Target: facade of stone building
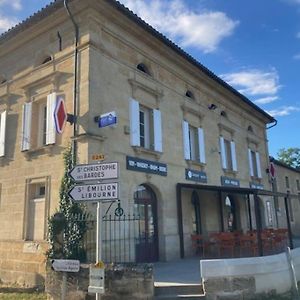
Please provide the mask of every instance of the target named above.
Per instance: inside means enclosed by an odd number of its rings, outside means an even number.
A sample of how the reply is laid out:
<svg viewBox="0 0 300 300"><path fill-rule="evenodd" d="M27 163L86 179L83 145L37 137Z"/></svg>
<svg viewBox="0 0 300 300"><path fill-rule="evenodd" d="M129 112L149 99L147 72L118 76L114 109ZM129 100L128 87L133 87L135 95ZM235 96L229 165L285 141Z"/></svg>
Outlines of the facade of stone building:
<svg viewBox="0 0 300 300"><path fill-rule="evenodd" d="M69 113L73 113L74 85L74 25L68 16L62 1L58 0L0 37L0 109L1 115L0 140L0 280L34 285L43 281L47 230L47 219L57 208L60 180L63 174L62 153L71 140L76 141L78 164L91 163L94 155L101 154L105 156L105 161L119 162L119 199L124 211L130 213L139 212L144 219L142 233L147 240L135 239L134 255L146 261L167 261L192 254L190 237L192 233L208 234L212 232L232 230L246 231L256 224L254 210L255 200L263 209L268 201L273 203L273 197L257 191L272 191L271 183L266 170L269 164L266 127L273 123L274 119L116 1L101 0L69 1L70 10L79 29L77 83L75 91L78 111L75 136L71 125L67 124L62 135L55 134L53 123L53 108L57 98L62 97ZM116 112L118 122L116 126L99 128L94 117L112 111Z"/></svg>
<svg viewBox="0 0 300 300"><path fill-rule="evenodd" d="M282 199L275 197L275 202L274 202L276 213L276 219L278 226L282 228L287 226L287 214L290 224L291 230L293 237L298 238L300 237L300 170L289 166L275 159L271 158L271 162L272 162L274 166L275 174L273 185L274 192L282 193L287 195L286 204Z"/></svg>

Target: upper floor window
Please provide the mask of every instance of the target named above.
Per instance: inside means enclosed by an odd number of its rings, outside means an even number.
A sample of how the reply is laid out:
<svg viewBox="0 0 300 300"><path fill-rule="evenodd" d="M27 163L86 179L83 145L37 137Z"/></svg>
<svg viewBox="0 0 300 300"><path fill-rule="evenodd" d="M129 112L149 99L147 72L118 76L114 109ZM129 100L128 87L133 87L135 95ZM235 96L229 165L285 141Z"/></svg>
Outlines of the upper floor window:
<svg viewBox="0 0 300 300"><path fill-rule="evenodd" d="M299 179L296 180L297 190L300 190L300 183Z"/></svg>
<svg viewBox="0 0 300 300"><path fill-rule="evenodd" d="M248 132L254 133L253 128L251 125L249 125L247 131L248 129Z"/></svg>
<svg viewBox="0 0 300 300"><path fill-rule="evenodd" d="M56 93L52 93L47 96L47 99L41 99L38 101L33 102L25 103L23 107L22 141L21 150L24 151L36 148L55 143L56 138L56 134L54 120L53 115L55 107L56 101Z"/></svg>
<svg viewBox="0 0 300 300"><path fill-rule="evenodd" d="M201 163L205 163L206 162L205 155L205 150L204 133L202 128L198 128L191 125L186 121L183 121L183 131L184 153L184 157L186 160L190 160L197 161Z"/></svg>
<svg viewBox="0 0 300 300"><path fill-rule="evenodd" d="M285 180L286 188L290 188L289 177L287 176L285 176Z"/></svg>
<svg viewBox="0 0 300 300"><path fill-rule="evenodd" d="M151 76L151 74L148 67L143 63L141 63L137 65L137 69L143 72L143 73L147 73L146 74Z"/></svg>
<svg viewBox="0 0 300 300"><path fill-rule="evenodd" d="M2 111L4 112L0 112L0 157L1 157L5 156L5 152L6 134L6 127L7 111Z"/></svg>
<svg viewBox="0 0 300 300"><path fill-rule="evenodd" d="M143 148L152 150L162 152L162 133L161 118L161 114L160 110L152 109L142 105L137 101L131 98L130 103L130 123L131 145L134 146L143 147Z"/></svg>
<svg viewBox="0 0 300 300"><path fill-rule="evenodd" d="M192 99L196 99L194 97L194 94L189 90L187 90L185 96Z"/></svg>
<svg viewBox="0 0 300 300"><path fill-rule="evenodd" d="M237 167L236 150L235 142L233 140L231 141L227 139L225 139L222 135L220 138L221 159L222 163L222 167L224 170L233 171L237 171Z"/></svg>
<svg viewBox="0 0 300 300"><path fill-rule="evenodd" d="M260 159L260 155L258 152L251 150L253 149L248 148L248 155L249 165L250 175L251 177L262 178L261 168Z"/></svg>

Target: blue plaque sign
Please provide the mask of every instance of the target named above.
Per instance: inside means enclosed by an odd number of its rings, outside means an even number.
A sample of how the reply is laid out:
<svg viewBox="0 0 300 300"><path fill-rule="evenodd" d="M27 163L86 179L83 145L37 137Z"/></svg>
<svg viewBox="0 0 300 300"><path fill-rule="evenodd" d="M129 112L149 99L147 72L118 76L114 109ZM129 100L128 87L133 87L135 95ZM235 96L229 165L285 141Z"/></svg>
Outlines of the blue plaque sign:
<svg viewBox="0 0 300 300"><path fill-rule="evenodd" d="M256 183L250 182L250 188L262 190L264 189L264 186L262 184L258 184Z"/></svg>
<svg viewBox="0 0 300 300"><path fill-rule="evenodd" d="M126 168L129 170L141 172L150 173L162 176L167 176L167 165L165 164L153 161L146 160L128 156L126 158Z"/></svg>
<svg viewBox="0 0 300 300"><path fill-rule="evenodd" d="M101 128L114 125L117 124L117 119L116 112L113 111L102 115L101 115L99 119L98 120L98 124L99 128Z"/></svg>
<svg viewBox="0 0 300 300"><path fill-rule="evenodd" d="M240 187L240 181L234 178L224 177L226 176L221 176L221 182L222 186L227 186Z"/></svg>
<svg viewBox="0 0 300 300"><path fill-rule="evenodd" d="M205 172L203 172L195 170L189 169L185 169L185 176L186 180L194 181L203 183L207 183L207 176Z"/></svg>

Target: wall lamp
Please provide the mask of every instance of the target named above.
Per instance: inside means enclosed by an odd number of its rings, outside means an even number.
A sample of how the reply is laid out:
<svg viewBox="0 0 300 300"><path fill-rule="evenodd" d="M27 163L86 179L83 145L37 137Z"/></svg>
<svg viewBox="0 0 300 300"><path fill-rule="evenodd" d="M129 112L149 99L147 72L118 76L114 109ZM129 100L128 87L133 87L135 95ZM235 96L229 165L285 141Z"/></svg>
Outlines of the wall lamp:
<svg viewBox="0 0 300 300"><path fill-rule="evenodd" d="M216 105L212 103L212 105L211 103L208 107L209 110L215 110L217 107L217 105Z"/></svg>

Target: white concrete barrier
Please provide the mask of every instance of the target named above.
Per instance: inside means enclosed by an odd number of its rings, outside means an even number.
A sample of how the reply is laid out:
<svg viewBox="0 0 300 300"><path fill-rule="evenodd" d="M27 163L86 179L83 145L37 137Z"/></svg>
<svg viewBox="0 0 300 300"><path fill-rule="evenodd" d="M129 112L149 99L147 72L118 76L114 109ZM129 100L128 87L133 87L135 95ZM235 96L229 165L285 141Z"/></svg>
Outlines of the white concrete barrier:
<svg viewBox="0 0 300 300"><path fill-rule="evenodd" d="M242 290L248 288L237 281L240 279L249 279L253 284L250 292L257 294L273 292L277 294L282 294L290 292L292 287L292 276L286 253L276 255L260 257L229 259L201 260L200 263L201 277L205 288L206 284L209 288L222 289L222 282L226 290L230 289L227 285L231 285L231 289L231 291L235 291L240 288ZM291 251L291 255L295 270L297 282L300 282L300 248ZM234 278L235 284L232 284ZM222 280L226 278L226 282Z"/></svg>

